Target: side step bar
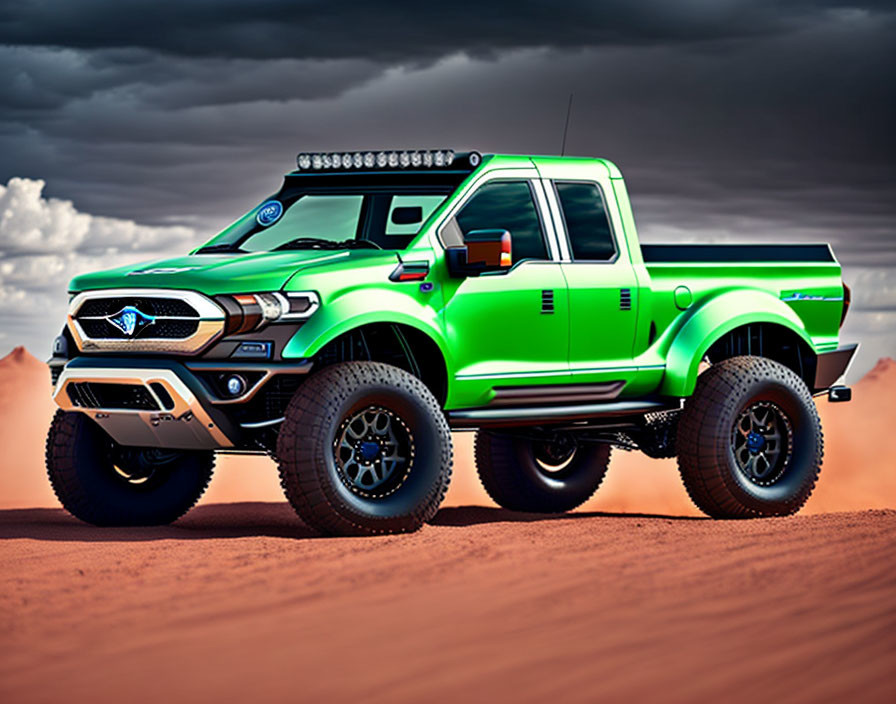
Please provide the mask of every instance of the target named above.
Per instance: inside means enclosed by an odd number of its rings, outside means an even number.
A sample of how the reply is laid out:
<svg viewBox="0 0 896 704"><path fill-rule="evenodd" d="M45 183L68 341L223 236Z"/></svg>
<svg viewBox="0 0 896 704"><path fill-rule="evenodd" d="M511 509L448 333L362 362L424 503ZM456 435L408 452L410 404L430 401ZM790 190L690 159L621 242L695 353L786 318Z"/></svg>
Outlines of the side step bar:
<svg viewBox="0 0 896 704"><path fill-rule="evenodd" d="M491 407L448 411L447 415L450 427L457 428L494 427L528 425L548 425L571 421L609 418L679 409L679 402L675 400L639 401L619 401L600 403L573 404L558 406L511 407L495 408Z"/></svg>
<svg viewBox="0 0 896 704"><path fill-rule="evenodd" d="M494 389L495 396L488 405L489 408L535 406L550 404L583 404L604 402L616 399L625 385L625 381L613 381L604 383L571 385L567 384L553 386L499 386Z"/></svg>

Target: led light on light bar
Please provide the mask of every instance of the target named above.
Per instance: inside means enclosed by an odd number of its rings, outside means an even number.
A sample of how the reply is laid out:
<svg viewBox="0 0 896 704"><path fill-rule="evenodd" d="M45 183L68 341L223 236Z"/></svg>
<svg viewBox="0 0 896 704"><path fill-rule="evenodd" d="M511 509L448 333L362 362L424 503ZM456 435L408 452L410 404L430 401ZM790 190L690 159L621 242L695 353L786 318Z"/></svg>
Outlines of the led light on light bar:
<svg viewBox="0 0 896 704"><path fill-rule="evenodd" d="M405 168L445 168L454 165L461 168L465 166L476 168L482 161L481 155L477 152L457 154L452 150L403 150L403 151L308 153L298 153L296 161L298 170L305 171L330 170Z"/></svg>

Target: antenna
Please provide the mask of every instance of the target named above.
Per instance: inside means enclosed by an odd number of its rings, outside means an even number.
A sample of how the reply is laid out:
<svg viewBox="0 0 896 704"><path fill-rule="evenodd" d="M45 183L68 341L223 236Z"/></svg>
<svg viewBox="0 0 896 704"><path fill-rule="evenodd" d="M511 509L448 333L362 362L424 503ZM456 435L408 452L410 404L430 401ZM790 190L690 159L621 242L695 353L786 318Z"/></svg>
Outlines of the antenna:
<svg viewBox="0 0 896 704"><path fill-rule="evenodd" d="M574 93L570 93L569 97L564 130L563 135L561 150L561 156L565 156L567 137L569 125Z"/></svg>

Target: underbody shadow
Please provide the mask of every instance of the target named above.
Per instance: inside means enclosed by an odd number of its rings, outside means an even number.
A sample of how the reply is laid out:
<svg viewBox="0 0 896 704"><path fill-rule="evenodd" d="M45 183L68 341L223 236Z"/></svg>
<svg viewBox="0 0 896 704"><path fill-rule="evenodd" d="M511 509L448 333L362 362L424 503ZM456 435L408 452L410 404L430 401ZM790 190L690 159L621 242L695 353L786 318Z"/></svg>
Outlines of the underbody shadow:
<svg viewBox="0 0 896 704"><path fill-rule="evenodd" d="M518 512L495 507L466 506L462 507L450 507L441 509L430 523L439 526L469 526L483 524L505 522L538 522L562 520L573 520L603 518L619 518L676 521L697 521L710 520L705 517L664 515L659 514L603 512L579 512L552 514Z"/></svg>
<svg viewBox="0 0 896 704"><path fill-rule="evenodd" d="M60 508L45 508L0 510L0 540L27 538L48 541L101 542L132 542L163 540L203 540L254 537L268 537L298 539L318 539L323 538L303 523L287 503L247 503L210 504L197 507L172 525L147 527L98 527L81 522ZM492 507L467 506L442 508L430 525L459 527L504 522L530 522L603 518L634 518L682 521L707 520L702 518L625 513L586 512L562 514L544 514L522 513Z"/></svg>
<svg viewBox="0 0 896 704"><path fill-rule="evenodd" d="M42 540L96 542L120 542L166 540L200 540L251 537L279 537L297 539L317 538L319 534L304 525L287 503L250 503L209 504L196 507L175 523L167 526L99 527L84 523L60 508L17 509L0 511L0 539L27 538Z"/></svg>

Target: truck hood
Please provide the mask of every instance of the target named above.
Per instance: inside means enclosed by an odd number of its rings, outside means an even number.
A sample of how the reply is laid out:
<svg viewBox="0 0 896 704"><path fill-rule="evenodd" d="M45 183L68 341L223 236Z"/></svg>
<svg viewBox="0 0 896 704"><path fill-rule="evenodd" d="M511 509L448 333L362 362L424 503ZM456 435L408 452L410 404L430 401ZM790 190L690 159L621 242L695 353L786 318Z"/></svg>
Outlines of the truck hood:
<svg viewBox="0 0 896 704"><path fill-rule="evenodd" d="M243 254L226 253L220 254L195 254L167 259L160 259L74 277L69 286L71 292L112 288L164 288L193 290L208 295L270 291L280 290L296 273L312 268L317 269L337 264L344 266L350 262L354 265L368 266L378 264L397 263L396 252L369 250L299 250L280 252L263 252Z"/></svg>

